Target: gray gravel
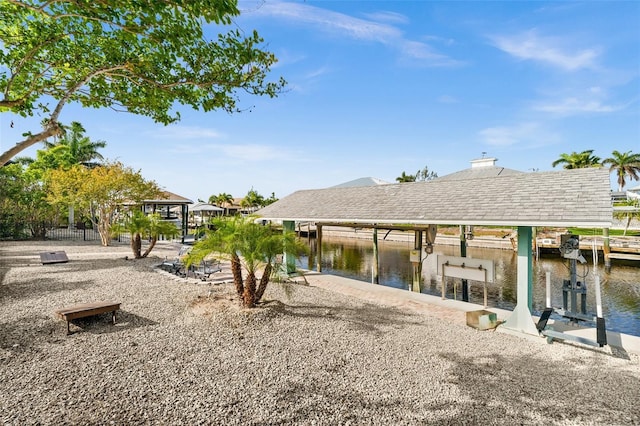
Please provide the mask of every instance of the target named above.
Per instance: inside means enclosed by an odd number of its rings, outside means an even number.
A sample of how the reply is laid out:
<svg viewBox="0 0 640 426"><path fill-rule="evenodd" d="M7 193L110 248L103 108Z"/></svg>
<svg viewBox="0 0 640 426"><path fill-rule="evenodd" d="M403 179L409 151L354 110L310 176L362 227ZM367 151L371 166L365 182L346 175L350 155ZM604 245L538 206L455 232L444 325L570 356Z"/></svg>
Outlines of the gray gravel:
<svg viewBox="0 0 640 426"><path fill-rule="evenodd" d="M368 302L315 286L270 284L264 305L250 312L239 308L231 284L211 284L177 278L153 268L166 256L176 255L178 245L163 244L147 260L124 260L130 254L128 246L103 247L55 242L0 243L0 419L3 424L168 424L264 425L277 424L329 425L500 424L554 424L563 425L640 424L640 361L634 353L624 360L604 351L559 344L550 345L502 333L482 332L417 312ZM54 310L71 304L109 299L123 303L115 327L106 315L73 323L71 336L66 336L66 324L53 315ZM65 264L40 265L38 252L65 249L71 261Z"/></svg>

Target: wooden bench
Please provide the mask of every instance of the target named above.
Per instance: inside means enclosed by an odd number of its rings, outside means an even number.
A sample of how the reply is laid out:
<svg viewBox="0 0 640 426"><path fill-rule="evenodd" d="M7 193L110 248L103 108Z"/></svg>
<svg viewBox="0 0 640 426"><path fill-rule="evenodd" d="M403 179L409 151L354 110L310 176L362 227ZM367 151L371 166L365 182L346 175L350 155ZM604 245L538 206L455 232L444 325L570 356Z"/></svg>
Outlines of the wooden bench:
<svg viewBox="0 0 640 426"><path fill-rule="evenodd" d="M93 303L88 303L78 304L57 310L55 312L58 317L67 321L67 335L71 334L69 322L75 319L97 315L110 312L112 313L112 323L116 324L116 312L120 307L120 303L108 302L95 302Z"/></svg>
<svg viewBox="0 0 640 426"><path fill-rule="evenodd" d="M65 263L69 261L68 257L65 251L55 251L51 252L41 252L40 255L42 265L48 264L61 263Z"/></svg>

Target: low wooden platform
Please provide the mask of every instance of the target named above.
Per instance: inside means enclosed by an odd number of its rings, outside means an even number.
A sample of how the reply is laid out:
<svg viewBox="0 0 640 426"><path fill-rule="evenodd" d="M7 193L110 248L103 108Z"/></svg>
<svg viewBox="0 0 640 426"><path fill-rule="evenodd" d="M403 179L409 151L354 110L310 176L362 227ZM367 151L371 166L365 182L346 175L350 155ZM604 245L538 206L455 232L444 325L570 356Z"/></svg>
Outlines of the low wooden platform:
<svg viewBox="0 0 640 426"><path fill-rule="evenodd" d="M43 252L39 253L41 260L41 264L65 263L69 261L68 257L65 251L54 251L52 252Z"/></svg>
<svg viewBox="0 0 640 426"><path fill-rule="evenodd" d="M55 313L58 317L67 321L67 334L71 334L69 325L70 321L75 319L97 315L110 312L112 313L112 323L116 324L116 312L120 307L120 303L110 302L96 302L92 303L88 303L78 304L63 308L55 311Z"/></svg>
<svg viewBox="0 0 640 426"><path fill-rule="evenodd" d="M617 252L612 252L607 255L607 257L611 259L628 260L635 260L640 261L640 254L621 253Z"/></svg>

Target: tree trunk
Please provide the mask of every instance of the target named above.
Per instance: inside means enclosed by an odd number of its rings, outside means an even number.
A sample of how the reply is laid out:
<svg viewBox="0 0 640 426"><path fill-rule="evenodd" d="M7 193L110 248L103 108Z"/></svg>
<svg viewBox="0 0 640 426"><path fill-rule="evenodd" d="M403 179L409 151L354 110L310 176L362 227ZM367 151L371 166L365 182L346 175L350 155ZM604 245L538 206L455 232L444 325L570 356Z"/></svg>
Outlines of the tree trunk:
<svg viewBox="0 0 640 426"><path fill-rule="evenodd" d="M624 236L626 236L627 231L630 225L632 218L633 217L629 214L627 217L627 219L624 230L623 235Z"/></svg>
<svg viewBox="0 0 640 426"><path fill-rule="evenodd" d="M270 275L272 270L272 264L268 262L264 269L262 277L261 277L259 285L255 294L255 303L259 303L265 291L270 279Z"/></svg>
<svg viewBox="0 0 640 426"><path fill-rule="evenodd" d="M133 233L135 234L131 236L130 244L135 259L139 259L142 257L141 254L142 239L140 233Z"/></svg>
<svg viewBox="0 0 640 426"><path fill-rule="evenodd" d="M245 308L252 308L255 306L256 298L255 300L256 292L256 278L255 273L249 272L247 276L246 282L244 283L244 287L243 300Z"/></svg>
<svg viewBox="0 0 640 426"><path fill-rule="evenodd" d="M235 254L233 254L231 260L231 267L234 280L234 283L238 296L243 297L244 288L243 281L242 273L242 269L239 257Z"/></svg>
<svg viewBox="0 0 640 426"><path fill-rule="evenodd" d="M108 214L103 214L101 211L98 226L98 231L101 238L101 242L103 246L109 246L111 239L111 227L110 218Z"/></svg>
<svg viewBox="0 0 640 426"><path fill-rule="evenodd" d="M150 243L149 247L146 250L142 255L141 257L144 258L146 258L150 253L155 246L157 242L157 235L156 237L152 237Z"/></svg>

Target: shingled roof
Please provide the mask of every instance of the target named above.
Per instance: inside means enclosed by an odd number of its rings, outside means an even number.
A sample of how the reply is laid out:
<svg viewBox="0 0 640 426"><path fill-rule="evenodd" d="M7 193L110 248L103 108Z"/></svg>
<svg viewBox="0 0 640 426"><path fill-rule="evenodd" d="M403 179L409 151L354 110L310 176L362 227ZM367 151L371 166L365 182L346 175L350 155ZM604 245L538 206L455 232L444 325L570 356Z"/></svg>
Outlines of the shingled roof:
<svg viewBox="0 0 640 426"><path fill-rule="evenodd" d="M441 180L360 187L334 188L298 191L258 211L258 215L264 219L364 224L408 224L415 225L438 224L463 225L532 226L575 226L601 228L610 227L612 220L612 207L610 199L610 175L607 168L586 168L560 171L526 173L470 179Z"/></svg>

